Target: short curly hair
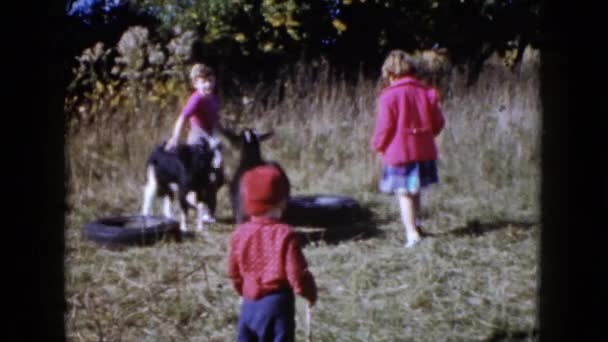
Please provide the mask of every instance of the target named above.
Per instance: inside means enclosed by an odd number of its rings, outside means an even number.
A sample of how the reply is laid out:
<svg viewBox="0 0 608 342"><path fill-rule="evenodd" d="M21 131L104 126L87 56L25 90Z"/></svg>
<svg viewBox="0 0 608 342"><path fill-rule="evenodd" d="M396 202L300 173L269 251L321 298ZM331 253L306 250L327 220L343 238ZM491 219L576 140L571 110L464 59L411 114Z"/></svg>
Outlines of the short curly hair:
<svg viewBox="0 0 608 342"><path fill-rule="evenodd" d="M197 63L192 66L190 73L190 79L193 83L196 78L201 77L207 79L215 79L214 73L212 69L208 66L202 63Z"/></svg>
<svg viewBox="0 0 608 342"><path fill-rule="evenodd" d="M413 57L404 51L402 50L391 50L387 56L382 66L381 71L383 79L387 80L391 77L399 77L407 75L416 73L416 63Z"/></svg>

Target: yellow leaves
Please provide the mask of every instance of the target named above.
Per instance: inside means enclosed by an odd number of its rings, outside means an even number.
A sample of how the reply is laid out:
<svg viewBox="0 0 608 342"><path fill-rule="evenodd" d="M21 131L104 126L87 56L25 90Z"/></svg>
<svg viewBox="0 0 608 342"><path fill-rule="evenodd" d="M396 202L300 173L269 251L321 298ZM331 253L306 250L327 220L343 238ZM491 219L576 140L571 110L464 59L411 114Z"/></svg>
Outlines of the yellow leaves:
<svg viewBox="0 0 608 342"><path fill-rule="evenodd" d="M258 45L258 49L264 52L278 52L283 50L284 46L279 43L286 35L291 39L299 42L302 38L302 34L300 31L301 23L298 18L302 8L296 0L263 0L261 6L261 13L264 19L265 23L259 30L255 39L261 41Z"/></svg>
<svg viewBox="0 0 608 342"><path fill-rule="evenodd" d="M220 38L220 32L219 28L215 26L209 25L207 28L207 33L204 37L203 39L205 43L211 43L215 41Z"/></svg>
<svg viewBox="0 0 608 342"><path fill-rule="evenodd" d="M115 96L111 99L110 104L111 107L116 107L120 105L121 100L121 96L120 95L116 95L118 96Z"/></svg>
<svg viewBox="0 0 608 342"><path fill-rule="evenodd" d="M236 42L242 43L246 41L247 41L247 37L241 32L237 32L239 33L234 34L234 38Z"/></svg>
<svg viewBox="0 0 608 342"><path fill-rule="evenodd" d="M152 85L152 93L157 94L161 94L166 93L166 87L164 83L164 82L159 81L155 81Z"/></svg>
<svg viewBox="0 0 608 342"><path fill-rule="evenodd" d="M174 98L176 92L181 92L181 90L176 90L177 84L175 80L169 80L167 81L157 81L153 82L151 89L149 93L146 98L149 102L155 103L161 108L167 107L170 103L172 98Z"/></svg>
<svg viewBox="0 0 608 342"><path fill-rule="evenodd" d="M193 11L187 13L188 17L191 17L189 18L195 21L198 21L199 17L198 13L197 13Z"/></svg>
<svg viewBox="0 0 608 342"><path fill-rule="evenodd" d="M285 24L288 27L298 27L300 26L300 22L297 21L292 18L291 15L289 15Z"/></svg>
<svg viewBox="0 0 608 342"><path fill-rule="evenodd" d="M274 43L272 42L267 42L263 44L262 49L264 52L268 52L272 51L274 47Z"/></svg>
<svg viewBox="0 0 608 342"><path fill-rule="evenodd" d="M172 93L173 93L175 89L176 81L174 80L170 80L166 82L166 88L167 92Z"/></svg>
<svg viewBox="0 0 608 342"><path fill-rule="evenodd" d="M102 94L104 90L104 86L103 85L100 81L96 81L95 85L95 89L98 94Z"/></svg>
<svg viewBox="0 0 608 342"><path fill-rule="evenodd" d="M109 83L107 86L108 91L110 95L114 95L115 93L115 88L113 83Z"/></svg>
<svg viewBox="0 0 608 342"><path fill-rule="evenodd" d="M297 41L299 41L301 39L300 35L297 31L292 28L288 28L287 31L287 32L291 38Z"/></svg>
<svg viewBox="0 0 608 342"><path fill-rule="evenodd" d="M335 27L339 34L340 34L347 29L347 25L345 23L338 19L334 19L331 24Z"/></svg>
<svg viewBox="0 0 608 342"><path fill-rule="evenodd" d="M294 19L300 7L298 6L296 2L292 0L284 1L264 0L262 4L262 14L266 22L270 24L274 28L278 28L284 26L287 28L300 26L300 22Z"/></svg>
<svg viewBox="0 0 608 342"><path fill-rule="evenodd" d="M288 21L285 15L281 13L276 12L265 16L266 21L270 23L272 27L276 28L282 26L286 25Z"/></svg>

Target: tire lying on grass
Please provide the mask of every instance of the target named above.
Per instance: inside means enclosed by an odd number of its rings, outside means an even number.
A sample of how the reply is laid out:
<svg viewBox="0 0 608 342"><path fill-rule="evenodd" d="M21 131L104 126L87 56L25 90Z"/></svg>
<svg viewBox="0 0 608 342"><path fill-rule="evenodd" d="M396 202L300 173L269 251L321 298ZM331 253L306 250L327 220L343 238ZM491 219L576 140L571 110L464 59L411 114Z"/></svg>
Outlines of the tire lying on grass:
<svg viewBox="0 0 608 342"><path fill-rule="evenodd" d="M356 200L348 197L335 195L308 195L306 196L293 196L289 198L283 218L286 222L293 225L316 226L328 226L353 223L360 219L364 218L363 210Z"/></svg>
<svg viewBox="0 0 608 342"><path fill-rule="evenodd" d="M172 238L178 241L182 240L178 222L174 220L160 216L139 216L121 216L100 218L83 225L82 234L84 238L105 246L143 246L150 245L165 238Z"/></svg>

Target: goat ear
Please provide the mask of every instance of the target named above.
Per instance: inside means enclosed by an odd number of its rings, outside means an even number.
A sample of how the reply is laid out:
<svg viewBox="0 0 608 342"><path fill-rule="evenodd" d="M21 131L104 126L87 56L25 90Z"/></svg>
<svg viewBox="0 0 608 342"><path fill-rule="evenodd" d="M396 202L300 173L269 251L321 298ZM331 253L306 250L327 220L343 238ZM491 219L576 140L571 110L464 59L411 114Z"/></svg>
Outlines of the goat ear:
<svg viewBox="0 0 608 342"><path fill-rule="evenodd" d="M258 140L261 142L268 139L269 138L273 136L274 132L274 131L271 130L271 131L265 133L257 134Z"/></svg>
<svg viewBox="0 0 608 342"><path fill-rule="evenodd" d="M220 126L219 128L219 132L226 137L231 144L237 145L240 141L240 136L231 129L226 127Z"/></svg>

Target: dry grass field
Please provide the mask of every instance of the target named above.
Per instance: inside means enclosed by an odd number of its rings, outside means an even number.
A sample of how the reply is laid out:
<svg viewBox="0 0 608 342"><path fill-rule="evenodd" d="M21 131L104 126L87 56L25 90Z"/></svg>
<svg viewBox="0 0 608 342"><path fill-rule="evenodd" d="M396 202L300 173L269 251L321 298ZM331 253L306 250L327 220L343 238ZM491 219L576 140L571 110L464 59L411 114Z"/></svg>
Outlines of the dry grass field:
<svg viewBox="0 0 608 342"><path fill-rule="evenodd" d="M448 86L443 88L443 108L447 126L438 138L440 183L423 193L423 227L429 236L412 249L402 249L404 236L395 199L377 192L380 163L368 146L374 121L377 82L360 77L357 82L346 82L326 68L314 76L304 65L300 71L275 83L244 90L253 101L244 105L241 98L223 97L222 116L239 127L251 126L261 131L274 130L276 134L261 147L264 157L279 161L288 173L295 194L339 194L353 197L374 214L369 225L352 227L362 232L340 239L311 241L303 248L319 288L319 300L312 313L312 336L315 341L528 341L536 340L540 218L540 143L541 111L539 91L538 57L529 52L522 67L513 73L499 64L489 63L475 85L467 89L464 76L453 69ZM176 100L164 106L142 94L138 106L113 109L105 101L82 109L92 119L68 122L66 179L69 209L66 215L66 330L69 341L233 341L238 317L238 299L226 276L227 239L234 226L228 221L231 213L226 186L219 191L218 223L180 243L166 241L150 246L108 250L80 237L84 223L103 216L138 214L145 180L145 159L155 144L167 138L183 100L190 92L183 87L175 88L173 95ZM297 298L297 340L304 340L304 301ZM237 153L226 141L225 154L228 176L236 163ZM283 96L277 95L280 83L284 88Z"/></svg>

